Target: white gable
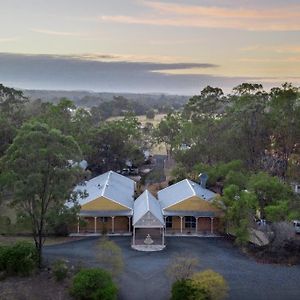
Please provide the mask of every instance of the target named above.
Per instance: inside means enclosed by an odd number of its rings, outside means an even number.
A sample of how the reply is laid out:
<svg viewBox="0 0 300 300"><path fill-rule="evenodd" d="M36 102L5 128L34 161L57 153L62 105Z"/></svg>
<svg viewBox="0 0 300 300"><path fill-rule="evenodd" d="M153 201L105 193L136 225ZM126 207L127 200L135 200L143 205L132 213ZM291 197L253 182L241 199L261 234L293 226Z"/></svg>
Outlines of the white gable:
<svg viewBox="0 0 300 300"><path fill-rule="evenodd" d="M159 203L157 199L147 190L135 200L134 205L133 220L133 224L134 226L145 227L163 227L164 225L164 220L161 208Z"/></svg>

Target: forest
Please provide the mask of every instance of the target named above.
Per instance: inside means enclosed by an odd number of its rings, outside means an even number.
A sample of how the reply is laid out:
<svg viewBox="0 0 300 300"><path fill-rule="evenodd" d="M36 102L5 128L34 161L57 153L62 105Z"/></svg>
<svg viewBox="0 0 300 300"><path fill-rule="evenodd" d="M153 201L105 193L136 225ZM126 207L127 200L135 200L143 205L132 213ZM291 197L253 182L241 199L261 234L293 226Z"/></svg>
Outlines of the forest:
<svg viewBox="0 0 300 300"><path fill-rule="evenodd" d="M94 176L109 170L119 170L125 167L128 160L137 168L145 163L144 150L150 150L156 145L165 145L168 160L176 161L168 184L187 178L197 181L199 173L206 172L209 176L208 187L218 192L221 196L216 204L224 210L226 221L240 244L247 243L249 236L249 228L253 227L258 218L273 222L291 221L300 218L300 199L293 191L291 186L300 182L300 89L287 83L266 92L260 84L244 83L232 89L232 94L225 95L220 88L207 86L199 94L192 97L181 105L173 106L156 127L150 121L159 111L156 106L147 106L149 122L142 126L138 120L133 103L122 97L114 97L110 102L104 102L97 107L86 108L77 106L69 99L63 98L54 103L27 98L22 91L0 85L0 155L1 159L0 190L2 196L13 194L13 205L33 216L37 213L31 209L36 205L40 208L37 219L33 218L34 234L39 237L47 224L39 221L47 216L59 215L64 206L65 200L70 196L73 186L82 180L86 174L76 168L70 167L84 159L88 164L88 171ZM119 113L105 113L106 104ZM122 115L121 119L107 119L117 114ZM125 108L120 112L120 107Z"/></svg>

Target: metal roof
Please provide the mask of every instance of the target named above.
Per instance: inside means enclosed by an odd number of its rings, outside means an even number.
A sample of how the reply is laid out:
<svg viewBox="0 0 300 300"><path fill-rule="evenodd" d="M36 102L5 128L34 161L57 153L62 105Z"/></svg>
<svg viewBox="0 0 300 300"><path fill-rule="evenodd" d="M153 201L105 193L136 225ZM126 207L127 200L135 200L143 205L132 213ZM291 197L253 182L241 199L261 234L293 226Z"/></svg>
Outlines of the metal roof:
<svg viewBox="0 0 300 300"><path fill-rule="evenodd" d="M145 190L134 202L133 221L133 225L134 225L140 220L149 212L157 219L162 226L164 226L164 220L161 208L158 200L147 190Z"/></svg>
<svg viewBox="0 0 300 300"><path fill-rule="evenodd" d="M77 185L75 188L75 191L80 191L88 194L87 197L78 196L79 205L83 205L96 199L102 196L129 209L133 208L135 185L134 181L124 176L112 171L110 171L103 174L93 178L81 185Z"/></svg>
<svg viewBox="0 0 300 300"><path fill-rule="evenodd" d="M190 180L185 179L166 188L158 192L158 198L162 209L165 209L171 206L181 202L193 196L198 196L198 197L207 201L211 201L216 195L215 193Z"/></svg>

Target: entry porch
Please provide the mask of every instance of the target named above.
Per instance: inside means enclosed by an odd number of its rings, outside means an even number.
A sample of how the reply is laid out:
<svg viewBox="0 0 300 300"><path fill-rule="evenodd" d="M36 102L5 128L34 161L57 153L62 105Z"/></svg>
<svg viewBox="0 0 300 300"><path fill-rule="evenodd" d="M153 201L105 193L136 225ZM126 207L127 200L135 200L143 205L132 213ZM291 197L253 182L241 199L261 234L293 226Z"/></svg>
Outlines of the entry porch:
<svg viewBox="0 0 300 300"><path fill-rule="evenodd" d="M77 226L76 230L73 230L73 235L118 235L132 235L132 217L131 212L104 212L98 211L96 212L81 212L78 217Z"/></svg>
<svg viewBox="0 0 300 300"><path fill-rule="evenodd" d="M200 236L214 236L219 234L221 230L220 229L220 220L217 216L210 214L199 215L191 213L186 212L183 214L174 212L174 213L168 212L167 217L165 214L165 232L166 236L178 235L187 236L185 235Z"/></svg>

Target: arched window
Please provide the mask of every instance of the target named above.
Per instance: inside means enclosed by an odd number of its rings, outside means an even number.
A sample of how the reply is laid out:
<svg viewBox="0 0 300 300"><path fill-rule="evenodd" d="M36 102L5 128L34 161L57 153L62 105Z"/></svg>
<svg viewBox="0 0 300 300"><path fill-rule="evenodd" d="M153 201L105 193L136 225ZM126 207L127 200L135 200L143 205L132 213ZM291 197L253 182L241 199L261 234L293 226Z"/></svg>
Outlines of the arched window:
<svg viewBox="0 0 300 300"><path fill-rule="evenodd" d="M166 228L172 228L172 217L170 216L169 215L166 219Z"/></svg>

